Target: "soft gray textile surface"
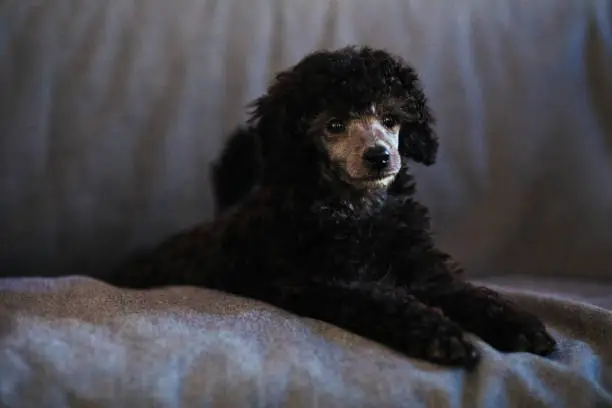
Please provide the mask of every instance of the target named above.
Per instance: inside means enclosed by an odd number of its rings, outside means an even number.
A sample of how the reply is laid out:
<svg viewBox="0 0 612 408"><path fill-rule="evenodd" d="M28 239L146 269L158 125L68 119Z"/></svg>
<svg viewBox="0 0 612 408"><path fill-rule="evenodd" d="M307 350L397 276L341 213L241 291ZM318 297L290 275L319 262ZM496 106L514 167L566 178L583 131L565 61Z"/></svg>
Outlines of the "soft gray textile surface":
<svg viewBox="0 0 612 408"><path fill-rule="evenodd" d="M244 117L244 104L264 91L270 74L295 62L312 49L362 43L384 47L409 59L420 71L437 117L442 150L438 166L417 170L421 196L432 209L440 244L458 258L472 274L512 272L539 275L611 277L612 257L612 74L612 2L605 0L172 0L0 0L0 274L102 273L128 250L153 242L212 213L208 173L209 160L216 155L226 131Z"/></svg>
<svg viewBox="0 0 612 408"><path fill-rule="evenodd" d="M474 273L511 271L539 275L612 278L612 159L612 2L605 0L344 0L0 0L0 274L102 273L126 252L211 215L208 162L216 155L227 130L244 118L244 104L261 93L272 73L291 64L315 48L360 43L383 47L407 57L419 69L437 117L442 149L438 166L417 170L421 197L432 209L440 243ZM507 293L544 318L561 342L561 353L549 360L523 354L503 355L480 343L485 359L479 370L470 375L406 359L364 340L320 323L301 319L264 306L201 289L174 289L147 293L116 290L90 279L0 280L0 407L96 406L125 407L190 406L386 406L579 407L612 406L612 320L610 313L574 300L612 307L610 286L554 280L545 282L506 277L489 281L554 293L563 285L569 298L553 299L526 291Z"/></svg>
<svg viewBox="0 0 612 408"><path fill-rule="evenodd" d="M554 298L506 289L507 294L544 319L560 343L560 352L549 359L522 353L502 354L481 342L477 343L485 358L474 373L442 368L402 356L371 342L317 321L301 319L263 304L195 288L175 288L146 292L118 290L94 280L78 278L0 280L0 407L27 407L209 407L437 407L495 408L506 407L562 407L573 408L612 407L612 312L560 297ZM573 295L580 293L580 285L572 285Z"/></svg>

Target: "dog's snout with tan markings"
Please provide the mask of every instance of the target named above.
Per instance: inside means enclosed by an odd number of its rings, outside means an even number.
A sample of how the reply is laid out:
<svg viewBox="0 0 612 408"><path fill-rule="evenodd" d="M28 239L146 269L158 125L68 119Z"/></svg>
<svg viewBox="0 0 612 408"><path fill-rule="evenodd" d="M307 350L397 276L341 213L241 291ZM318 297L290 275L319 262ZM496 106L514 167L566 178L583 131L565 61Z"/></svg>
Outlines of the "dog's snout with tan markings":
<svg viewBox="0 0 612 408"><path fill-rule="evenodd" d="M393 115L376 112L373 108L371 113L350 116L348 120L329 116L324 122L323 137L323 144L337 175L346 182L360 188L386 188L393 180L401 168L401 159L399 151L399 133L400 125Z"/></svg>

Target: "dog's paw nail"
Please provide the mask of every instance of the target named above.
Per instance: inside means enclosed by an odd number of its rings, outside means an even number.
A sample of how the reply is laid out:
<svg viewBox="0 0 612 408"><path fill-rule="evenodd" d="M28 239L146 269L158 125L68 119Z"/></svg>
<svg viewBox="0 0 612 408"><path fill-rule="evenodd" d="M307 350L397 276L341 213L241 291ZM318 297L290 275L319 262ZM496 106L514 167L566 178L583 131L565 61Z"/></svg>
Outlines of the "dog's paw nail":
<svg viewBox="0 0 612 408"><path fill-rule="evenodd" d="M480 359L480 355L473 345L464 341L461 337L455 336L449 336L447 337L437 337L429 340L425 348L425 358L432 362L446 366L462 367L468 370L470 370L476 366Z"/></svg>
<svg viewBox="0 0 612 408"><path fill-rule="evenodd" d="M520 334L517 338L516 343L516 351L523 352L529 351L530 347L530 343L528 339L524 334Z"/></svg>
<svg viewBox="0 0 612 408"><path fill-rule="evenodd" d="M548 354L552 352L556 349L556 343L554 339L546 332L538 332L534 335L533 346L534 352L537 354L544 355Z"/></svg>
<svg viewBox="0 0 612 408"><path fill-rule="evenodd" d="M480 360L480 353L474 348L472 348L469 353L468 357L466 360L466 368L470 370L474 368L478 363Z"/></svg>
<svg viewBox="0 0 612 408"><path fill-rule="evenodd" d="M432 358L437 360L442 359L445 357L442 349L440 341L438 339L434 339L428 348L428 352L429 354Z"/></svg>
<svg viewBox="0 0 612 408"><path fill-rule="evenodd" d="M464 346L460 340L456 338L451 338L449 342L449 355L450 359L454 361L462 359L466 357L466 351Z"/></svg>

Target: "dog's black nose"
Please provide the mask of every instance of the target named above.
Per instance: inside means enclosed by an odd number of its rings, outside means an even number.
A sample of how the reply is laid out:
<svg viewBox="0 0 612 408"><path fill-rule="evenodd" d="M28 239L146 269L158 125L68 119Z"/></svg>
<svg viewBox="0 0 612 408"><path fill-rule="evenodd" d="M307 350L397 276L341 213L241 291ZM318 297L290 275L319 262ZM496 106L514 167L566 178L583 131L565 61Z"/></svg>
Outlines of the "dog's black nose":
<svg viewBox="0 0 612 408"><path fill-rule="evenodd" d="M374 147L369 148L364 152L363 158L367 165L373 170L379 171L384 169L388 166L390 159L390 154L386 147L378 145Z"/></svg>

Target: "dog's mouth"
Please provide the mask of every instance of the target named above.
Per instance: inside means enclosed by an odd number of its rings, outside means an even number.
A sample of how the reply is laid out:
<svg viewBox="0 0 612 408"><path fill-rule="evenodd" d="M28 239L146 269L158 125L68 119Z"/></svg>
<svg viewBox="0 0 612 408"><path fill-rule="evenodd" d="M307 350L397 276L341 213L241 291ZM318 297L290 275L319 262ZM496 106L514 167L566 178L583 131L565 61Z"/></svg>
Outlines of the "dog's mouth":
<svg viewBox="0 0 612 408"><path fill-rule="evenodd" d="M365 188L384 188L388 186L394 179L397 173L386 173L365 177L359 178L355 178L351 179L351 183L358 186Z"/></svg>
<svg viewBox="0 0 612 408"><path fill-rule="evenodd" d="M339 166L335 168L334 175L330 178L335 178L351 186L356 189L364 190L371 189L386 189L395 179L399 172L392 169L385 171L356 174L353 175L343 167Z"/></svg>

